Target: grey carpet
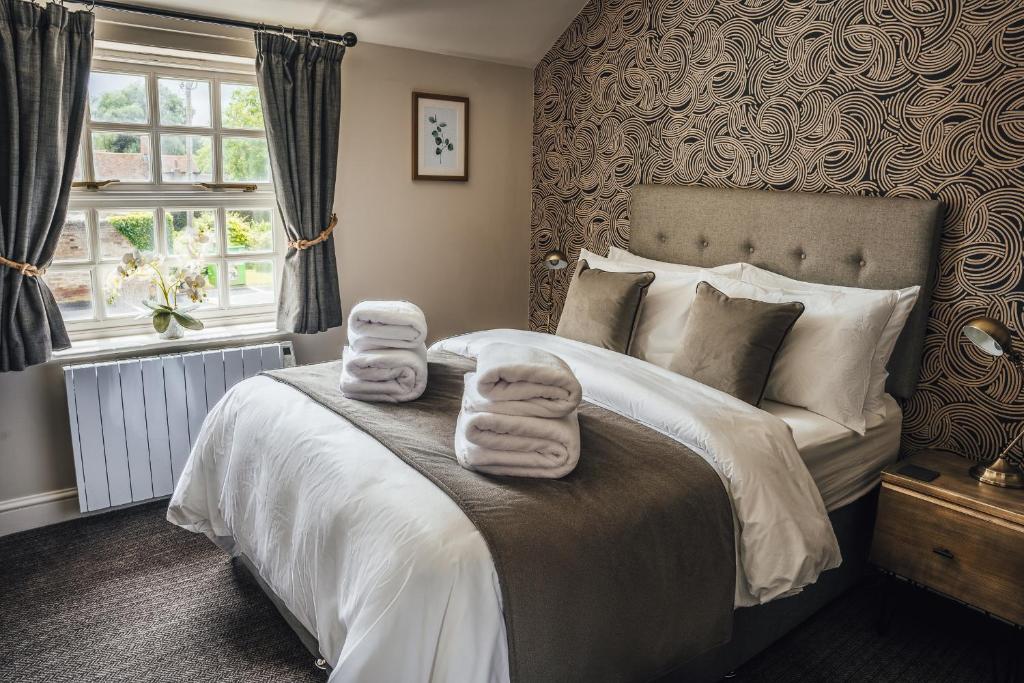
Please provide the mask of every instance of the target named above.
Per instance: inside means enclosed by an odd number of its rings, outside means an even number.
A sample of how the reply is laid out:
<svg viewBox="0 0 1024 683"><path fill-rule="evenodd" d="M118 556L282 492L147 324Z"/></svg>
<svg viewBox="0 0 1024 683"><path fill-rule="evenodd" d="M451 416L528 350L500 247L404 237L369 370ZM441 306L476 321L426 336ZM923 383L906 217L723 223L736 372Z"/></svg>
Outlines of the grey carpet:
<svg viewBox="0 0 1024 683"><path fill-rule="evenodd" d="M180 529L163 520L167 502L159 502L10 536L0 539L0 681L79 682L86 681L324 681L327 676L313 667L313 658L253 582L232 567L225 554L204 537Z"/></svg>
<svg viewBox="0 0 1024 683"><path fill-rule="evenodd" d="M324 681L327 676L313 667L314 661L259 589L205 538L176 528L163 520L165 503L160 502L0 538L0 681ZM877 584L870 583L842 597L743 668L734 680L755 682L888 681L933 683L988 680L991 675L991 652L1011 636L1010 629L979 614L919 590L899 588L896 613L888 634L881 637L874 626L878 611Z"/></svg>

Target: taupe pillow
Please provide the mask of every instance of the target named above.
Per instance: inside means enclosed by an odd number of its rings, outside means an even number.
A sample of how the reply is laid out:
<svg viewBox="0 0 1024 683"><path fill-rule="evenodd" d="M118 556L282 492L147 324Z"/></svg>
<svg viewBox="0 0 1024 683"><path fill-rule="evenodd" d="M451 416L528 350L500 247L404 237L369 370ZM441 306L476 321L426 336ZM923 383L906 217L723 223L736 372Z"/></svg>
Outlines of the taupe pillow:
<svg viewBox="0 0 1024 683"><path fill-rule="evenodd" d="M730 394L755 406L760 405L775 358L786 336L804 310L802 302L770 303L741 298L731 298L703 280L697 286L696 297L682 332L679 348L668 367L673 371Z"/></svg>
<svg viewBox="0 0 1024 683"><path fill-rule="evenodd" d="M585 260L581 260L570 284L565 303L556 331L556 335L624 353L628 352L635 328L639 309L648 288L656 276L651 272L624 273L592 269Z"/></svg>

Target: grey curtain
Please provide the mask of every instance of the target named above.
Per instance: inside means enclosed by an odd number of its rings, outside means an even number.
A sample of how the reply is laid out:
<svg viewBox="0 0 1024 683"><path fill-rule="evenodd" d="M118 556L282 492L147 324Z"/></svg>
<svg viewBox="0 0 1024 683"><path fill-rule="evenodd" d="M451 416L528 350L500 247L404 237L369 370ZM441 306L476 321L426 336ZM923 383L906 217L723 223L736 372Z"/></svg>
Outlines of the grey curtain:
<svg viewBox="0 0 1024 683"><path fill-rule="evenodd" d="M328 226L331 219L337 168L341 88L340 71L345 49L341 44L326 42L317 44L305 38L292 38L279 34L257 32L255 36L257 52L256 71L262 102L277 202L289 242L314 239ZM305 249L289 248L285 257L278 320L280 329L302 333L315 333L343 324L334 241L332 237Z"/></svg>
<svg viewBox="0 0 1024 683"><path fill-rule="evenodd" d="M63 226L83 124L93 41L93 15L87 12L70 12L55 3L42 7L23 0L0 0L0 256L9 261L45 268L52 259ZM71 346L55 299L43 280L15 268L0 265L0 371L18 370L47 361L52 351Z"/></svg>

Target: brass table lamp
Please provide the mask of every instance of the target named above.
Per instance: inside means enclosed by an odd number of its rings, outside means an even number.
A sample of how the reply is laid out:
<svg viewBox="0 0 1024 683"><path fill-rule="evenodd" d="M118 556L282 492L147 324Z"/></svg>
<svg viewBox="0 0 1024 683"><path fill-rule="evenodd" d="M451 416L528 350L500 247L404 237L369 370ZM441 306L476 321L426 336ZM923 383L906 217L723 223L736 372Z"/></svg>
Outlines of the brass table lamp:
<svg viewBox="0 0 1024 683"><path fill-rule="evenodd" d="M548 274L547 280L548 280L549 296L551 304L547 318L546 331L551 334L551 319L554 302L554 298L553 281L554 271L565 269L568 265L568 261L564 253L556 248L547 252L544 257L543 261Z"/></svg>
<svg viewBox="0 0 1024 683"><path fill-rule="evenodd" d="M987 355L994 357L1004 357L1022 370L1021 365L1024 360L1012 350L1012 338L1010 330L1001 322L992 318L981 317L968 322L963 329L964 335L978 348ZM1024 428L1023 426L992 463L979 463L970 469L971 476L983 483L1008 488L1024 488L1024 472L1005 457L1024 439Z"/></svg>

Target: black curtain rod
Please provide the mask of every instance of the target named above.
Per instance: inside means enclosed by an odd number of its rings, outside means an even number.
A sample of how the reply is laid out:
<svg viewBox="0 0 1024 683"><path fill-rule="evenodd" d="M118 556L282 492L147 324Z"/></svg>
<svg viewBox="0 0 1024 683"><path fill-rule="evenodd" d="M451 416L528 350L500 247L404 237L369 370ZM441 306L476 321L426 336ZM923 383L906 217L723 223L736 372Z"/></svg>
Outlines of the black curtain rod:
<svg viewBox="0 0 1024 683"><path fill-rule="evenodd" d="M323 40L340 42L347 47L354 47L357 43L357 35L351 31L343 34L335 34L289 27L270 25L247 21L198 14L176 10L142 6L108 0L66 0L75 4L84 4L90 6L90 10L95 7L119 11L165 17L188 21L221 25L247 29L255 31L268 30L297 35L307 35Z"/></svg>

